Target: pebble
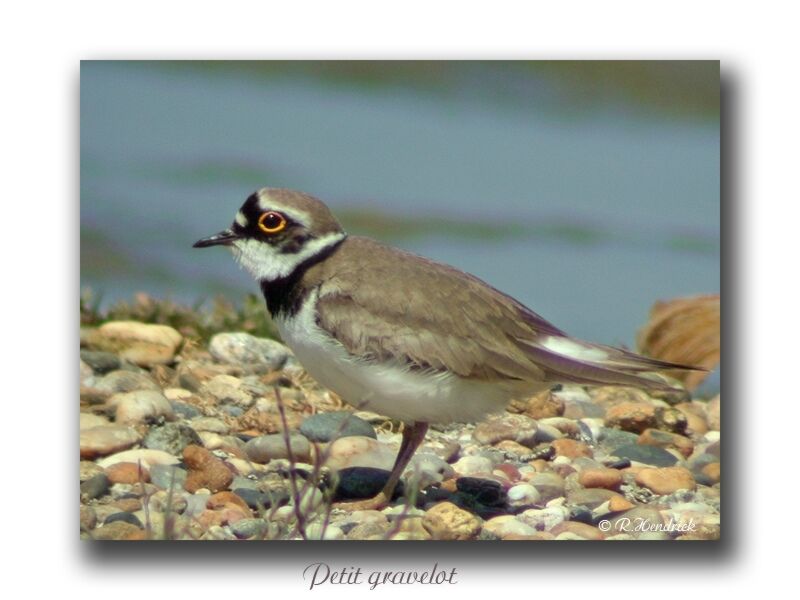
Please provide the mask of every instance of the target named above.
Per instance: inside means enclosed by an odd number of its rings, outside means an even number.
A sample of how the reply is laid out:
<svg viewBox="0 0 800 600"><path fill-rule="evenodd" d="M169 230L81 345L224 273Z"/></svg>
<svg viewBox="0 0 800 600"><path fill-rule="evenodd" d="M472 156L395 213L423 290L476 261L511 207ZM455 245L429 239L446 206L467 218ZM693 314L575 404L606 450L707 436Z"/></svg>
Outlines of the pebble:
<svg viewBox="0 0 800 600"><path fill-rule="evenodd" d="M585 443L575 440L567 438L554 440L551 444L555 451L557 456L561 456L569 458L586 457L592 457L592 451Z"/></svg>
<svg viewBox="0 0 800 600"><path fill-rule="evenodd" d="M186 470L174 465L155 464L150 469L150 481L160 489L165 490L169 489L171 485L174 485L174 489L183 489L187 474Z"/></svg>
<svg viewBox="0 0 800 600"><path fill-rule="evenodd" d="M131 447L140 441L141 437L138 432L129 427L118 425L102 425L80 430L80 459L90 459L115 453Z"/></svg>
<svg viewBox="0 0 800 600"><path fill-rule="evenodd" d="M107 374L95 382L94 388L102 392L112 394L142 390L147 390L160 391L160 388L154 380L145 374L126 370L116 370Z"/></svg>
<svg viewBox="0 0 800 600"><path fill-rule="evenodd" d="M617 447L609 453L619 458L625 458L640 463L662 467L666 467L674 465L678 460L676 456L665 450L656 446L652 446L635 444L628 444Z"/></svg>
<svg viewBox="0 0 800 600"><path fill-rule="evenodd" d="M599 488L589 488L585 489L577 489L568 493L566 497L567 503L576 506L582 506L590 510L594 509L613 498L620 495L615 491Z"/></svg>
<svg viewBox="0 0 800 600"><path fill-rule="evenodd" d="M336 486L334 499L339 500L363 499L375 497L382 489L388 480L390 471L368 467L351 467L338 470L336 474ZM400 495L402 491L400 484L395 491L396 495Z"/></svg>
<svg viewBox="0 0 800 600"><path fill-rule="evenodd" d="M225 374L221 374L213 377L202 386L201 392L210 395L219 402L225 402L247 407L253 403L254 399L253 395L243 387L241 379Z"/></svg>
<svg viewBox="0 0 800 600"><path fill-rule="evenodd" d="M142 539L140 535L142 531L140 527L127 522L118 520L97 528L92 531L92 538L96 540L117 540Z"/></svg>
<svg viewBox="0 0 800 600"><path fill-rule="evenodd" d="M124 359L144 367L171 363L179 346L183 340L181 334L173 328L165 325L147 324L134 321L116 321L105 323L89 335L89 344L97 349L113 353Z"/></svg>
<svg viewBox="0 0 800 600"><path fill-rule="evenodd" d="M392 527L387 521L383 522L377 522L371 521L358 524L347 532L346 538L352 540L384 540Z"/></svg>
<svg viewBox="0 0 800 600"><path fill-rule="evenodd" d="M285 438L283 433L259 436L251 439L245 444L245 451L248 458L257 463L265 464L274 459L289 459L289 453ZM295 461L304 462L311 462L311 446L308 440L304 435L293 433L289 435L289 446Z"/></svg>
<svg viewBox="0 0 800 600"><path fill-rule="evenodd" d="M110 426L111 422L103 416L90 413L85 413L81 412L79 420L79 428L82 432L85 429L90 429L94 427L105 426Z"/></svg>
<svg viewBox="0 0 800 600"><path fill-rule="evenodd" d="M466 477L461 477L456 480L457 490L463 494L471 497L480 504L486 506L498 506L506 503L506 493L502 484L492 480L484 478Z"/></svg>
<svg viewBox="0 0 800 600"><path fill-rule="evenodd" d="M461 476L473 476L471 475L490 473L493 469L494 465L493 461L486 457L477 455L473 456L467 456L463 457L453 464L452 467L457 474Z"/></svg>
<svg viewBox="0 0 800 600"><path fill-rule="evenodd" d="M682 412L686 418L687 422L687 434L702 435L708 431L708 426L706 420L706 411L704 406L697 402L682 402L674 407Z"/></svg>
<svg viewBox="0 0 800 600"><path fill-rule="evenodd" d="M609 408L606 413L605 421L606 427L612 427L632 432L640 433L646 429L656 426L656 408L651 404L647 404L639 402L623 402Z"/></svg>
<svg viewBox="0 0 800 600"><path fill-rule="evenodd" d="M155 421L159 419L174 419L174 414L171 403L159 392L152 390L136 390L136 391L117 393L109 399L108 404L116 407L116 422L120 424L136 424Z"/></svg>
<svg viewBox="0 0 800 600"><path fill-rule="evenodd" d="M185 447L191 444L202 444L200 438L194 429L186 425L178 423L167 423L161 426L151 427L143 441L143 445L147 448L161 450L174 455L180 455Z"/></svg>
<svg viewBox="0 0 800 600"><path fill-rule="evenodd" d="M536 529L518 519L515 515L501 515L490 519L484 522L481 530L501 539L505 539L511 535L522 535L526 536L536 534Z"/></svg>
<svg viewBox="0 0 800 600"><path fill-rule="evenodd" d="M256 518L244 518L237 521L230 526L231 530L238 539L269 539L267 534L270 530L269 524L264 519Z"/></svg>
<svg viewBox="0 0 800 600"><path fill-rule="evenodd" d="M193 493L202 488L215 492L226 489L233 479L233 475L221 460L212 455L208 450L196 445L188 445L183 452L183 459L189 470L184 486L186 490Z"/></svg>
<svg viewBox="0 0 800 600"><path fill-rule="evenodd" d="M685 434L688 427L688 421L685 415L680 410L671 407L665 408L660 407L656 409L656 428L662 430L678 434Z"/></svg>
<svg viewBox="0 0 800 600"><path fill-rule="evenodd" d="M103 472L80 483L80 492L81 498L92 499L102 497L108 493L111 485L109 479Z"/></svg>
<svg viewBox="0 0 800 600"><path fill-rule="evenodd" d="M392 469L398 450L369 437L361 436L350 436L334 440L327 449L328 456L325 465L334 470L351 467L370 467L387 470Z"/></svg>
<svg viewBox="0 0 800 600"><path fill-rule="evenodd" d="M202 415L202 413L193 405L183 402L171 400L173 411L177 417L187 419L193 419Z"/></svg>
<svg viewBox="0 0 800 600"><path fill-rule="evenodd" d="M405 472L404 476L408 484L415 489L423 489L435 484L439 484L445 480L455 477L455 469L443 459L433 454L425 452L417 452L412 458Z"/></svg>
<svg viewBox="0 0 800 600"><path fill-rule="evenodd" d="M143 524L137 516L129 512L116 512L106 517L103 524L104 526L114 522L123 522L132 524L140 529L144 528Z"/></svg>
<svg viewBox="0 0 800 600"><path fill-rule="evenodd" d="M300 426L300 432L313 442L329 442L338 438L350 436L364 436L372 438L377 438L374 428L371 424L348 411L320 413L307 417Z"/></svg>
<svg viewBox="0 0 800 600"><path fill-rule="evenodd" d="M604 535L597 527L584 523L572 521L564 521L554 526L549 530L551 534L555 535L558 540L568 539L589 540L604 540ZM572 537L562 537L562 534L568 534Z"/></svg>
<svg viewBox="0 0 800 600"><path fill-rule="evenodd" d="M191 419L190 425L194 430L199 432L204 431L212 432L220 434L228 434L231 428L221 419L216 417L198 416Z"/></svg>
<svg viewBox="0 0 800 600"><path fill-rule="evenodd" d="M701 470L702 474L709 480L712 485L720 481L720 462L713 462L704 466Z"/></svg>
<svg viewBox="0 0 800 600"><path fill-rule="evenodd" d="M326 526L321 523L311 523L305 528L306 539L311 540L340 540L345 539L344 532L337 525L329 523Z"/></svg>
<svg viewBox="0 0 800 600"><path fill-rule="evenodd" d="M637 443L641 445L649 445L656 446L667 449L674 449L681 453L684 457L689 457L692 453L694 449L694 443L688 438L682 435L665 431L653 429L647 429L640 435Z"/></svg>
<svg viewBox="0 0 800 600"><path fill-rule="evenodd" d="M163 451L150 449L133 449L116 453L99 460L97 464L105 469L114 464L126 462L135 464L141 462L144 467L150 470L156 465L170 465L177 464L179 461L177 457Z"/></svg>
<svg viewBox="0 0 800 600"><path fill-rule="evenodd" d="M623 481L623 477L621 472L615 469L605 468L591 468L580 471L578 477L578 481L584 488L596 488L615 489L619 487Z"/></svg>
<svg viewBox="0 0 800 600"><path fill-rule="evenodd" d="M679 490L692 490L696 489L696 483L690 471L683 467L675 466L677 467L654 468L647 468L643 469L636 474L635 480L637 484L648 488L656 494L661 495L670 494Z"/></svg>
<svg viewBox="0 0 800 600"><path fill-rule="evenodd" d="M552 499L560 497L564 495L565 487L564 479L558 474L550 472L538 473L531 478L529 483L534 486L541 496L541 501L546 502Z"/></svg>
<svg viewBox="0 0 800 600"><path fill-rule="evenodd" d="M102 375L120 368L121 362L117 355L109 352L84 350L80 350L80 357L81 361L91 368L94 373Z"/></svg>
<svg viewBox="0 0 800 600"><path fill-rule="evenodd" d="M284 489L274 489L267 492L263 492L246 488L236 487L233 491L246 503L248 507L254 510L262 510L285 505L289 502L290 496L288 490Z"/></svg>
<svg viewBox="0 0 800 600"><path fill-rule="evenodd" d="M564 400L549 389L530 398L527 403L524 414L527 416L536 420L545 418L562 416L564 414L565 406Z"/></svg>
<svg viewBox="0 0 800 600"><path fill-rule="evenodd" d="M445 540L467 540L474 539L481 530L481 520L470 512L464 510L449 502L441 502L428 510L422 520L422 525L428 532L432 539Z"/></svg>
<svg viewBox="0 0 800 600"><path fill-rule="evenodd" d="M146 467L140 467L137 463L124 462L120 462L109 466L105 469L105 473L111 484L123 483L132 484L139 483L140 481L149 482L149 473Z"/></svg>
<svg viewBox="0 0 800 600"><path fill-rule="evenodd" d="M231 333L220 333L213 336L209 343L209 351L214 358L220 362L234 364L252 364L265 365L270 370L277 370L283 367L292 353L286 346L272 339L260 338L243 332L235 332Z"/></svg>
<svg viewBox="0 0 800 600"><path fill-rule="evenodd" d="M514 508L528 507L540 503L542 497L539 491L533 485L526 483L513 485L507 492L508 504Z"/></svg>
<svg viewBox="0 0 800 600"><path fill-rule="evenodd" d="M535 530L542 531L547 531L551 529L568 518L569 510L562 506L551 506L540 509L529 509L524 511L518 516L519 520Z"/></svg>
<svg viewBox="0 0 800 600"><path fill-rule="evenodd" d="M537 422L531 418L524 415L506 413L498 416L492 416L477 425L474 430L472 436L477 443L484 445L491 445L504 440L510 440L515 441L525 446L532 447L536 444L536 435L538 428Z"/></svg>

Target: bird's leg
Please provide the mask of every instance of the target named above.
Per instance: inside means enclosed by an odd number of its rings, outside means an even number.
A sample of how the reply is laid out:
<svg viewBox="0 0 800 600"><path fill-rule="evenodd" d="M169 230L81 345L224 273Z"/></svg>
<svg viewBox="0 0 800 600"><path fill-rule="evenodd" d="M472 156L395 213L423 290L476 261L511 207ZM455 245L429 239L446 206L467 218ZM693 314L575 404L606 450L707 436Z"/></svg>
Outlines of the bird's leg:
<svg viewBox="0 0 800 600"><path fill-rule="evenodd" d="M424 439L428 427L427 423L418 422L406 426L403 431L401 445L389 478L384 487L375 497L363 500L340 502L333 504L334 508L339 508L352 511L359 510L379 510L387 506L391 500L396 487L411 458Z"/></svg>

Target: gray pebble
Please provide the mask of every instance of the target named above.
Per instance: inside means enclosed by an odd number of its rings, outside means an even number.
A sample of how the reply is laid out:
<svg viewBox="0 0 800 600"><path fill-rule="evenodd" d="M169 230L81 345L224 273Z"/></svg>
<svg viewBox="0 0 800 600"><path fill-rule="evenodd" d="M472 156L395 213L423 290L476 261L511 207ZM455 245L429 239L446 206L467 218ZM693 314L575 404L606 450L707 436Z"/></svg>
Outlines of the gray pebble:
<svg viewBox="0 0 800 600"><path fill-rule="evenodd" d="M110 482L108 478L104 473L100 473L84 481L80 485L80 493L82 498L91 499L98 498L107 494L110 488Z"/></svg>
<svg viewBox="0 0 800 600"><path fill-rule="evenodd" d="M300 426L300 432L313 442L328 442L341 437L354 436L365 436L376 439L376 434L371 424L347 411L320 413L306 418Z"/></svg>
<svg viewBox="0 0 800 600"><path fill-rule="evenodd" d="M174 485L174 489L182 489L187 476L187 471L177 466L169 465L153 464L150 468L150 477L151 483L161 489L169 489L170 485Z"/></svg>
<svg viewBox="0 0 800 600"><path fill-rule="evenodd" d="M126 370L115 370L98 379L95 384L95 388L107 392L112 393L129 392L139 390L149 390L162 391L156 382L146 375L142 373L133 372Z"/></svg>
<svg viewBox="0 0 800 600"><path fill-rule="evenodd" d="M245 445L245 451L249 459L257 463L265 464L274 459L289 459L288 452L284 435L280 433L259 436L248 441ZM294 461L309 462L311 449L308 439L302 435L294 433L289 435L291 452L292 450Z"/></svg>
<svg viewBox="0 0 800 600"><path fill-rule="evenodd" d="M80 358L91 367L94 372L98 374L104 374L116 370L120 368L121 362L118 356L109 352L82 350L80 353Z"/></svg>
<svg viewBox="0 0 800 600"><path fill-rule="evenodd" d="M673 466L678 460L673 454L661 448L654 446L634 444L626 444L616 448L609 453L621 459L626 458L630 460L650 465L661 467Z"/></svg>
<svg viewBox="0 0 800 600"><path fill-rule="evenodd" d="M145 437L143 443L144 447L164 451L176 456L181 456L185 447L191 444L202 445L202 441L196 431L189 426L177 423L167 423L161 426L151 428Z"/></svg>
<svg viewBox="0 0 800 600"><path fill-rule="evenodd" d="M269 530L269 525L264 519L252 518L244 518L230 525L231 530L237 538L242 539L256 538L261 539L265 538Z"/></svg>
<svg viewBox="0 0 800 600"><path fill-rule="evenodd" d="M286 362L291 352L286 346L274 340L256 337L246 333L237 332L235 333L221 333L212 337L209 344L209 350L213 357L221 362L237 364L241 363L254 364L263 364L274 370L280 369Z"/></svg>

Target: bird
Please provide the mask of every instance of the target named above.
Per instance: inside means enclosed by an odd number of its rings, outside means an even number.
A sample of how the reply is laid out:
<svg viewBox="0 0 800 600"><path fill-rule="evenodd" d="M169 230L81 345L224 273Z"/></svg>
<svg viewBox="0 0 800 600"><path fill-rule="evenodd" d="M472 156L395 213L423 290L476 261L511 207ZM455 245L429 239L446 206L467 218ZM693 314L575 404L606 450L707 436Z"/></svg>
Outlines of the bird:
<svg viewBox="0 0 800 600"><path fill-rule="evenodd" d="M339 504L354 510L383 508L390 503L405 468L424 439L430 425L477 421L492 413L501 412L512 399L528 397L559 384L632 386L652 390L673 389L653 372L694 367L652 359L626 350L573 338L518 301L476 277L451 266L364 237L348 235L323 201L300 191L267 187L250 194L237 213L230 227L196 242L193 247L227 246L237 260L257 281L280 337L311 376L353 406L399 420L404 424L399 452L383 489L373 498Z"/></svg>

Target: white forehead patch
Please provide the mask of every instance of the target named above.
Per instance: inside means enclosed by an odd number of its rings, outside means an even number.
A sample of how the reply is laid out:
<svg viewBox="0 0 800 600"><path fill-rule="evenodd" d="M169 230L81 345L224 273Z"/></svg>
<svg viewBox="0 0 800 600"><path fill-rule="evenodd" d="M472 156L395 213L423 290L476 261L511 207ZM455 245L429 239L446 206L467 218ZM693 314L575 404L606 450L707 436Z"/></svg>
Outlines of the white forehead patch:
<svg viewBox="0 0 800 600"><path fill-rule="evenodd" d="M306 212L288 206L271 198L266 191L262 190L257 192L258 201L258 205L261 211L274 210L280 212L288 217L292 220L307 228L311 228L311 222L310 215Z"/></svg>
<svg viewBox="0 0 800 600"><path fill-rule="evenodd" d="M244 228L248 226L248 220L244 214L241 211L236 214L235 218L235 222L239 225Z"/></svg>

